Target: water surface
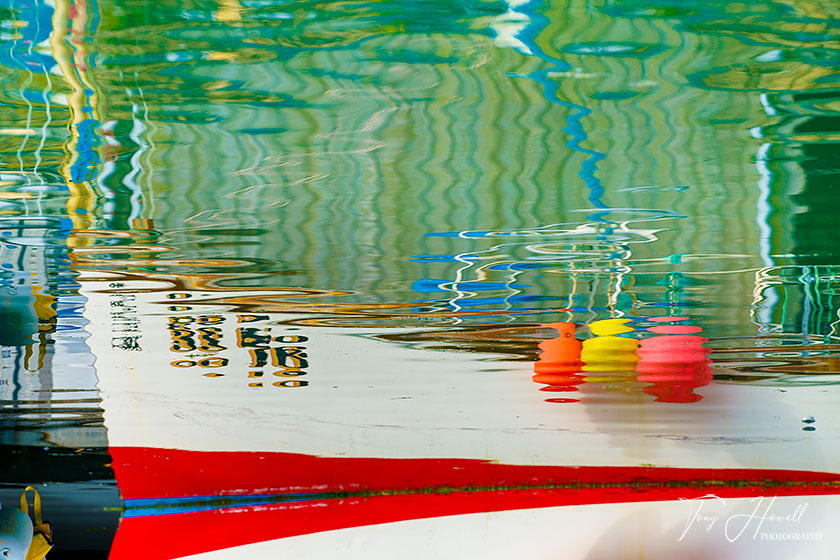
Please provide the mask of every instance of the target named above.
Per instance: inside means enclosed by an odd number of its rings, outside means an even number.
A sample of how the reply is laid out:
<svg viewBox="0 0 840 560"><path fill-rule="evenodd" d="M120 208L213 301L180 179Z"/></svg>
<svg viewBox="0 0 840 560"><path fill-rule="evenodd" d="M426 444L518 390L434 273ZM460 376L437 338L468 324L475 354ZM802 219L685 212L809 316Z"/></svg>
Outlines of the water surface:
<svg viewBox="0 0 840 560"><path fill-rule="evenodd" d="M10 0L0 10L0 315L0 442L15 468L0 474L5 489L27 482L89 485L105 497L76 504L107 537L72 546L107 550L116 525L116 484L130 512L130 489L111 475L108 447L118 469L121 448L278 452L363 458L505 459L512 464L778 469L833 472L839 455L835 394L840 364L840 240L835 225L840 165L837 7L821 2L532 2L430 1L421 3L212 1L154 5L144 2ZM825 544L790 543L782 554L823 554ZM261 426L246 434L219 419L250 418ZM282 442L270 429L285 422L298 427ZM312 418L335 427L327 438ZM563 359L548 360L551 344Z"/></svg>

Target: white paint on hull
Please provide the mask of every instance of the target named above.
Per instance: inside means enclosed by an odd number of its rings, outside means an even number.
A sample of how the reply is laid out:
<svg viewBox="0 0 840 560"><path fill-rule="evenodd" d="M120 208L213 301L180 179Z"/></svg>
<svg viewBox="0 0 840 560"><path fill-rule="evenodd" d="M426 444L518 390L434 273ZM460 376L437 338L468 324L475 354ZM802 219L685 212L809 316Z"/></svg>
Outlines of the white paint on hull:
<svg viewBox="0 0 840 560"><path fill-rule="evenodd" d="M792 388L783 394L776 388L714 383L696 390L705 398L696 404L655 403L649 394L607 392L599 384L585 383L579 393L544 393L531 380L531 364L491 361L491 355L428 351L369 337L377 331L305 326L294 329L276 323L293 318L273 313L268 321L238 324L235 312L200 302L226 294L194 291L190 300L169 300L166 292L137 293L136 289L164 286L152 281L124 284L135 292L128 298L103 291L109 283L80 279L87 299L85 315L91 321L89 344L95 357L110 446L151 447L214 451L274 451L337 457L466 458L490 460L508 464L765 468L833 471L840 462L840 410L836 408L837 387ZM306 353L305 377L275 377L271 367L249 368L251 356L236 344L236 329L244 326L270 330L272 336L307 336L299 345ZM227 349L216 352L173 352L172 318L193 317L192 330L200 316L220 318L220 343ZM177 360L199 361L204 355L228 360L224 368L172 367ZM817 431L803 433L800 418L808 414L817 418ZM546 397L581 397L581 403L561 404L545 403ZM274 387L272 382L306 380L307 387ZM124 337L136 336L141 350L131 350ZM172 303L191 307L186 311L168 311ZM263 371L263 377L249 379L249 371ZM224 373L219 377L204 377L205 373Z"/></svg>

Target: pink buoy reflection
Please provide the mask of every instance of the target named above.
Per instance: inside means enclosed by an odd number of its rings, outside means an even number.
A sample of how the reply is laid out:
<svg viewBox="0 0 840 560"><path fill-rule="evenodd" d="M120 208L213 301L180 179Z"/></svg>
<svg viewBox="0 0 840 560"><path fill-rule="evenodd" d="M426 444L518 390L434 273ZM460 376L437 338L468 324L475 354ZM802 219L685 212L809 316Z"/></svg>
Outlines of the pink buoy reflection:
<svg viewBox="0 0 840 560"><path fill-rule="evenodd" d="M682 334L688 332L700 332L700 327L669 326L667 327L651 327L648 331L659 333L674 333L643 339L637 352L640 358L636 366L637 380L653 384L642 390L656 397L658 402L667 402L682 403L699 401L702 397L692 391L698 387L708 385L712 379L710 361L707 356L712 350L702 345L709 339L691 334Z"/></svg>
<svg viewBox="0 0 840 560"><path fill-rule="evenodd" d="M647 331L659 334L694 334L702 331L702 328L696 326L684 325L665 325L661 326L657 326L648 328Z"/></svg>

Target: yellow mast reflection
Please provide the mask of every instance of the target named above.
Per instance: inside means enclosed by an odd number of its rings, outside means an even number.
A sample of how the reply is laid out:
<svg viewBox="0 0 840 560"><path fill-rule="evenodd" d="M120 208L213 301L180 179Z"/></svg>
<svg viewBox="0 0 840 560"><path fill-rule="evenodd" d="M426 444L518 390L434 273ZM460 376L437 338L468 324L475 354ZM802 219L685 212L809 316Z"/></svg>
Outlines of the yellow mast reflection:
<svg viewBox="0 0 840 560"><path fill-rule="evenodd" d="M49 40L52 54L63 76L72 89L67 98L71 116L68 126L70 136L64 148L66 156L60 168L60 172L71 193L67 203L68 215L73 222L74 230L90 229L93 219L96 200L96 190L88 180L76 181L71 170L79 158L80 128L87 119L99 120L97 107L99 100L89 74L88 60L89 56L84 40L87 32L89 6L86 0L55 0L55 9L52 20L53 30ZM87 241L71 234L67 240L69 248L89 243Z"/></svg>

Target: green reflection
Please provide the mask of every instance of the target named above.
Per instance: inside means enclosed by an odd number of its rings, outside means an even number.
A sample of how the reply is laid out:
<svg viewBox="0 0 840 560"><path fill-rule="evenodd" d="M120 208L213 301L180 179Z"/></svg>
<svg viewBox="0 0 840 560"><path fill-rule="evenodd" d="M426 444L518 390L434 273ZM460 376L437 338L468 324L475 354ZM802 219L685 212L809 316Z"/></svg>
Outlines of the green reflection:
<svg viewBox="0 0 840 560"><path fill-rule="evenodd" d="M832 224L838 107L832 75L837 52L816 36L833 37L837 14L829 7L807 2L679 4L665 1L594 5L573 1L520 4L471 1L395 5L386 3L248 2L226 1L153 6L145 2L98 2L87 11L59 16L50 54L61 72L41 73L12 68L5 102L11 107L0 142L6 172L25 171L3 185L2 211L11 217L33 211L26 189L44 182L37 211L73 222L68 241L73 270L123 270L150 275L194 276L228 287L306 287L334 294L328 302L372 314L396 308L405 321L485 325L656 314L691 309L712 336L745 336L780 328L787 332L831 334L837 313L831 284L798 272L796 289L763 283L759 269L797 265L820 267L838 264ZM604 193L593 195L593 177ZM387 312L377 321L398 321Z"/></svg>

